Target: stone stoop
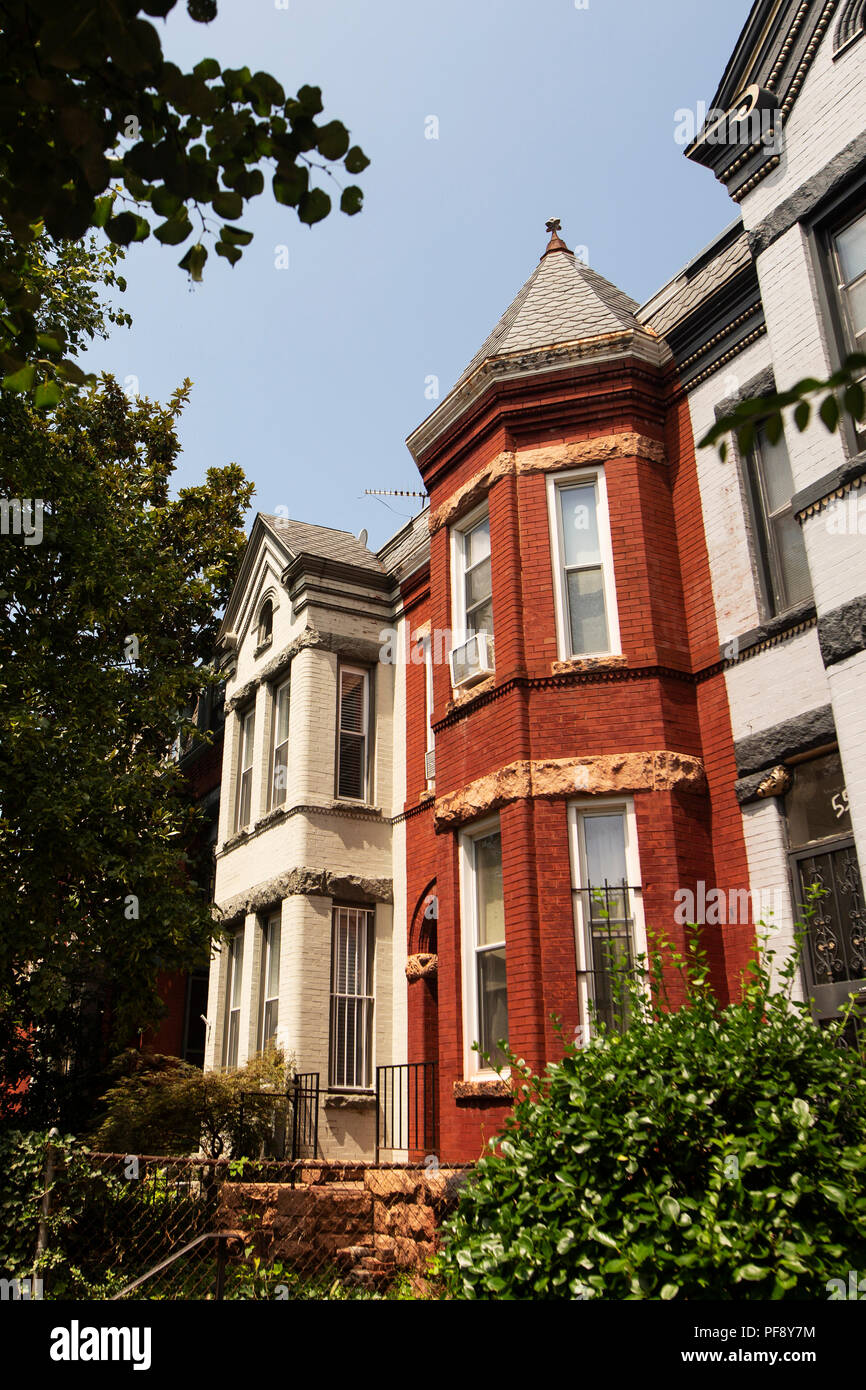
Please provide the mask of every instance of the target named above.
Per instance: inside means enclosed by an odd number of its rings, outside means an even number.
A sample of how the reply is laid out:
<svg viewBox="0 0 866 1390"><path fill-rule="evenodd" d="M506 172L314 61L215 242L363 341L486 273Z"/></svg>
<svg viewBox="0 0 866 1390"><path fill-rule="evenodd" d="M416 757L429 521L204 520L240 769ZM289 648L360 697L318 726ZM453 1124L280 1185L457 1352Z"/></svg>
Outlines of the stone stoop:
<svg viewBox="0 0 866 1390"><path fill-rule="evenodd" d="M258 1256L269 1263L279 1259L312 1276L331 1263L350 1281L374 1289L387 1285L397 1272L422 1276L437 1248L438 1225L452 1207L467 1170L451 1169L436 1171L354 1167L341 1169L313 1168L303 1186L298 1175L295 1187L276 1183L224 1183L218 1216L222 1228L244 1233Z"/></svg>

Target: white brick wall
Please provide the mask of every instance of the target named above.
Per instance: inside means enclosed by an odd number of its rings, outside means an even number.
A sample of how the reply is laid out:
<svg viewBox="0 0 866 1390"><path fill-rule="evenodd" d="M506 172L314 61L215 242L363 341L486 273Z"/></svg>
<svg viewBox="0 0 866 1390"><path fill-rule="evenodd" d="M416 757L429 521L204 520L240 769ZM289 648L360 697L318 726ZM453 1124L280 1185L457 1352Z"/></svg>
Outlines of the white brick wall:
<svg viewBox="0 0 866 1390"><path fill-rule="evenodd" d="M835 500L823 510L806 518L803 526L818 615L825 614L866 592L866 496L861 488Z"/></svg>
<svg viewBox="0 0 866 1390"><path fill-rule="evenodd" d="M857 849L862 881L866 884L866 697L866 652L861 652L854 656L829 668L827 673L838 737L839 747L845 774L851 812L852 824Z"/></svg>
<svg viewBox="0 0 866 1390"><path fill-rule="evenodd" d="M796 947L787 854L785 823L778 799L770 798L743 807L743 823L751 891L760 895L761 901L773 904L773 912L764 914L764 926L760 931L761 938L766 940L766 950L775 952L772 967L775 978ZM801 973L798 969L793 997L800 1001L805 997Z"/></svg>
<svg viewBox="0 0 866 1390"><path fill-rule="evenodd" d="M738 740L830 702L830 692L818 645L817 631L813 628L740 662L726 672L726 681L734 740Z"/></svg>
<svg viewBox="0 0 866 1390"><path fill-rule="evenodd" d="M742 204L745 225L751 229L770 214L780 202L817 173L866 126L866 84L863 79L865 57L862 40L833 62L834 15L786 125L782 159L778 168L747 195Z"/></svg>
<svg viewBox="0 0 866 1390"><path fill-rule="evenodd" d="M737 356L729 365L711 376L690 393L689 401L696 451L697 472L720 641L754 628L760 623L756 586L749 544L749 528L739 466L731 449L724 463L720 458L717 447L697 448L698 442L715 423L715 408L727 397L740 390L770 364L770 350L766 339L761 339Z"/></svg>

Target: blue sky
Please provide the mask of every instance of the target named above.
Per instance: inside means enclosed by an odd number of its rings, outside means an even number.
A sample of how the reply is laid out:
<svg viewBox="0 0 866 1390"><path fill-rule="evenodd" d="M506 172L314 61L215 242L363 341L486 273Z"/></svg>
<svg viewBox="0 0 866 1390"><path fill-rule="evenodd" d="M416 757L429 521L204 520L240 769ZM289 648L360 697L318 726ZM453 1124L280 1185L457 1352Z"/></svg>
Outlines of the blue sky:
<svg viewBox="0 0 866 1390"><path fill-rule="evenodd" d="M161 29L166 54L186 69L203 56L272 72L292 94L305 82L322 86L326 119L341 118L373 162L362 177L366 209L353 219L338 212L309 230L265 191L241 221L255 237L234 269L211 253L202 285L190 288L176 249L146 243L130 248L125 267L133 324L90 352L87 366L137 380L141 394L164 400L185 376L195 383L183 423L178 485L201 481L207 467L235 460L256 484L254 507L356 532L366 527L373 547L382 543L413 510L410 500L365 498L364 488L420 488L404 439L436 404L424 396L431 375L445 395L536 264L545 244L544 221L558 215L569 247L586 246L592 267L643 302L736 216L736 209L710 172L689 163L674 138L676 111L710 101L750 6L746 0L719 6L682 0L590 0L587 9L565 0L265 0L220 0L218 19L209 26L193 24L182 3ZM425 138L431 115L438 119L438 139Z"/></svg>

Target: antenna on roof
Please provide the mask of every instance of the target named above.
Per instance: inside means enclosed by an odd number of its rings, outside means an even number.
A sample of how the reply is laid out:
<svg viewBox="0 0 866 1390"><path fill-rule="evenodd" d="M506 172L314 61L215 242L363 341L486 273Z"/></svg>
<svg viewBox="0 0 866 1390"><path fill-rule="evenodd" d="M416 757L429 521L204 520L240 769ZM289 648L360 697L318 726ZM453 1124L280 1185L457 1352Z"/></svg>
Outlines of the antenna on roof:
<svg viewBox="0 0 866 1390"><path fill-rule="evenodd" d="M403 490L365 489L365 495L386 496L395 496L416 497L426 499L428 493L421 491Z"/></svg>
<svg viewBox="0 0 866 1390"><path fill-rule="evenodd" d="M399 489L365 489L365 495L374 496L381 498L388 497L400 497L417 498L422 500L422 510L423 508L423 502L427 500L428 494L423 491Z"/></svg>

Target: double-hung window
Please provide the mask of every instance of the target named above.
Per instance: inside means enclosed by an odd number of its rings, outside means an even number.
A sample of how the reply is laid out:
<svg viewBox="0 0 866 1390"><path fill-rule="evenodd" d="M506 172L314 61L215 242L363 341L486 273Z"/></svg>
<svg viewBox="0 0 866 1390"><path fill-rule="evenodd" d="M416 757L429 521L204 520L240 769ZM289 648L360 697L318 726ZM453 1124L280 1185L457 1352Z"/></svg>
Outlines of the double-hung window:
<svg viewBox="0 0 866 1390"><path fill-rule="evenodd" d="M234 1069L238 1066L240 1027L244 929L240 928L234 933L228 950L226 992L226 1015L223 1048L223 1066L228 1069Z"/></svg>
<svg viewBox="0 0 866 1390"><path fill-rule="evenodd" d="M604 472L597 470L547 480L554 569L554 582L560 653L565 659L619 652L619 634Z"/></svg>
<svg viewBox="0 0 866 1390"><path fill-rule="evenodd" d="M812 588L802 530L793 513L791 503L794 490L793 477L784 435L775 443L771 443L765 429L759 429L749 460L749 473L754 517L757 527L765 599L774 616L812 598Z"/></svg>
<svg viewBox="0 0 866 1390"><path fill-rule="evenodd" d="M270 915L264 926L262 937L262 964L261 1005L259 1031L259 1049L263 1050L274 1042L279 1018L279 991L281 932L281 915L279 911Z"/></svg>
<svg viewBox="0 0 866 1390"><path fill-rule="evenodd" d="M830 271L841 328L841 345L843 357L853 353L866 354L866 212L861 205L857 213L831 231L828 240ZM866 419L856 422L854 431L858 448L863 448L866 443ZM861 374L861 383L866 374Z"/></svg>
<svg viewBox="0 0 866 1390"><path fill-rule="evenodd" d="M253 761L255 714L253 706L240 716L238 774L235 829L240 830L248 826L250 822L252 811Z"/></svg>
<svg viewBox="0 0 866 1390"><path fill-rule="evenodd" d="M866 353L866 210L862 212L831 237L836 274L837 291L844 318L846 344L850 352Z"/></svg>
<svg viewBox="0 0 866 1390"><path fill-rule="evenodd" d="M271 762L269 788L269 808L274 808L283 804L286 798L288 766L289 712L290 706L290 681L287 679L276 688L273 699L271 745Z"/></svg>
<svg viewBox="0 0 866 1390"><path fill-rule="evenodd" d="M464 998L464 1035L467 1041L466 1066L467 1073L503 1064L506 1060L498 1044L508 1040L508 1018L505 929L501 834L497 820L462 836L462 868L461 897L463 920ZM478 1043L478 1051L472 1049L472 1043ZM483 1060L486 1053L491 1062Z"/></svg>
<svg viewBox="0 0 866 1390"><path fill-rule="evenodd" d="M494 631L493 620L490 524L486 508L484 513L477 516L454 533L456 570L456 625L462 638L468 638L477 633L486 633L491 643Z"/></svg>
<svg viewBox="0 0 866 1390"><path fill-rule="evenodd" d="M338 906L333 908L330 1028L330 1086L340 1089L367 1090L372 1085L373 1021L373 984L374 912L368 909Z"/></svg>
<svg viewBox="0 0 866 1390"><path fill-rule="evenodd" d="M580 1016L584 1027L590 1024L591 1015L615 1030L623 1029L628 1023L629 986L635 977L638 957L646 951L633 809L630 803L608 803L596 800L569 806L570 846Z"/></svg>
<svg viewBox="0 0 866 1390"><path fill-rule="evenodd" d="M337 751L337 795L341 798L363 801L368 800L369 732L370 719L369 702L369 670L346 665L340 665L339 672Z"/></svg>

